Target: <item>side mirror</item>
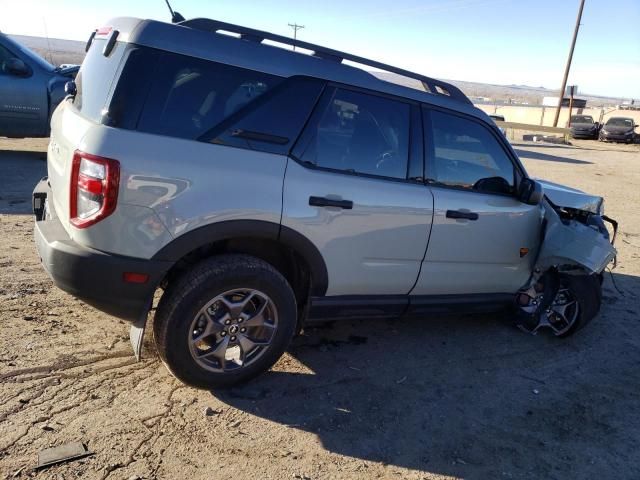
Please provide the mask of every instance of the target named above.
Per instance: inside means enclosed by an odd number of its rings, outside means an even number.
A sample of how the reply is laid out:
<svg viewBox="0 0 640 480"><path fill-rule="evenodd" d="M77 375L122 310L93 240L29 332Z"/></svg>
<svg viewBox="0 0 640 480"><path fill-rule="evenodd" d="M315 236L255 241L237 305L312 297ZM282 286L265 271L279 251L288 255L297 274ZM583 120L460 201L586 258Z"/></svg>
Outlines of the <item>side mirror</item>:
<svg viewBox="0 0 640 480"><path fill-rule="evenodd" d="M28 66L21 60L16 58L10 58L5 64L5 71L10 74L16 76L25 77L30 75L30 70Z"/></svg>
<svg viewBox="0 0 640 480"><path fill-rule="evenodd" d="M518 199L522 202L529 205L536 205L540 204L544 196L543 186L538 182L529 178L523 178L520 183L518 191Z"/></svg>
<svg viewBox="0 0 640 480"><path fill-rule="evenodd" d="M75 81L67 81L64 87L65 94L70 96L75 97L77 93L77 87Z"/></svg>

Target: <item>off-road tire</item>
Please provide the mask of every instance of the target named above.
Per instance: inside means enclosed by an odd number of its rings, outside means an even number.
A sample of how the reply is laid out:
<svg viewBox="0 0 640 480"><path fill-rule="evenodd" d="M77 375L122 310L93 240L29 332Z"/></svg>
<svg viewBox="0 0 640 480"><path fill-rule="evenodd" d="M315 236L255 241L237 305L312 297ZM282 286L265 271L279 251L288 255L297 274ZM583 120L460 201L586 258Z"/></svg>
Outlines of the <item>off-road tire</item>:
<svg viewBox="0 0 640 480"><path fill-rule="evenodd" d="M272 266L266 262L252 256L236 254L228 254L209 258L199 263L169 286L162 297L155 315L153 326L153 335L160 358L172 374L186 384L199 388L207 389L230 386L246 381L268 370L284 353L295 333L297 320L297 311L294 293L285 278ZM264 353L252 363L229 372L213 372L201 367L193 358L189 349L189 339L191 324L198 311L211 299L222 293L237 288L249 288L258 290L268 295L275 305L278 313L278 323L270 344Z"/></svg>

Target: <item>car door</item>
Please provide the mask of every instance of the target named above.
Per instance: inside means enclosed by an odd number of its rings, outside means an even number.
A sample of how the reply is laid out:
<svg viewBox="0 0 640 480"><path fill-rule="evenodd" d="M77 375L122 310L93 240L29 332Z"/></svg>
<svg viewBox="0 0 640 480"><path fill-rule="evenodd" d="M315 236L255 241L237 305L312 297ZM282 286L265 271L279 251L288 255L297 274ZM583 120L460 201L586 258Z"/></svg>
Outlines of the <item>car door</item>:
<svg viewBox="0 0 640 480"><path fill-rule="evenodd" d="M35 136L43 134L47 126L48 107L47 92L47 82L40 71L34 71L29 64L25 63L29 71L19 74L11 71L9 67L10 60L24 60L11 50L0 44L0 136L15 136L20 137Z"/></svg>
<svg viewBox="0 0 640 480"><path fill-rule="evenodd" d="M541 206L526 205L518 200L515 194L517 181L524 173L519 163L497 131L472 117L440 110L424 108L426 158L426 178L434 197L434 220L428 248L418 281L411 295L455 295L512 293L518 290L529 278L539 244L542 218Z"/></svg>
<svg viewBox="0 0 640 480"><path fill-rule="evenodd" d="M365 295L370 303L373 295L402 296L395 303L400 310L417 278L431 228L434 198L422 182L423 162L420 114L418 106L402 100L339 86L328 86L292 152L285 174L282 225L294 230L308 238L321 252L328 271L328 296Z"/></svg>

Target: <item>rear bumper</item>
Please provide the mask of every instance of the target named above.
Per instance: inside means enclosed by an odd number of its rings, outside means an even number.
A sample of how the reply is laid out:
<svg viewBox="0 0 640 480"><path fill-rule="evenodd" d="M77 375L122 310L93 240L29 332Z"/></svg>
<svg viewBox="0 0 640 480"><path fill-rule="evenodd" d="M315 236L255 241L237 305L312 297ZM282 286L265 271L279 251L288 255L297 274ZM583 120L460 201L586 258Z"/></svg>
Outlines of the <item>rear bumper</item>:
<svg viewBox="0 0 640 480"><path fill-rule="evenodd" d="M34 213L36 217L34 233L34 238L38 254L45 269L58 287L100 310L116 317L133 322L146 312L152 300L155 290L172 264L167 262L139 259L115 255L92 249L78 244L71 239L61 223L56 217L43 219L42 210L37 208L48 195L48 186L43 179L34 189ZM128 283L124 281L124 272L134 272L148 275L148 280L144 283Z"/></svg>

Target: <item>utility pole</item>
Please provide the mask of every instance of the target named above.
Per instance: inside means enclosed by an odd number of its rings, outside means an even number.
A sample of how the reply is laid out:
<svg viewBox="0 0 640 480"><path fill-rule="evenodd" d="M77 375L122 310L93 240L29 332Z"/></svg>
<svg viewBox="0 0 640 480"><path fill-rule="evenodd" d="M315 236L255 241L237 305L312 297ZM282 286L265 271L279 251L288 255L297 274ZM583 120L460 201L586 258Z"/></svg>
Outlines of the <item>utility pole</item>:
<svg viewBox="0 0 640 480"><path fill-rule="evenodd" d="M556 111L553 126L557 127L558 122L565 91L573 55L576 41L579 29L584 6L585 0L581 0L571 45L570 50L565 69L564 74L562 85L560 92L558 105Z"/></svg>
<svg viewBox="0 0 640 480"><path fill-rule="evenodd" d="M301 29L304 29L305 27L304 25L300 25L296 23L291 24L290 22L288 25L289 26L294 29L294 41L297 40L297 31ZM295 52L296 48L295 43L293 46L293 49Z"/></svg>

